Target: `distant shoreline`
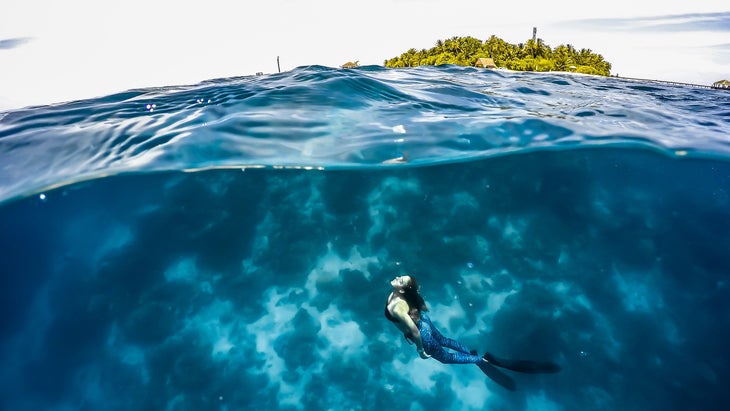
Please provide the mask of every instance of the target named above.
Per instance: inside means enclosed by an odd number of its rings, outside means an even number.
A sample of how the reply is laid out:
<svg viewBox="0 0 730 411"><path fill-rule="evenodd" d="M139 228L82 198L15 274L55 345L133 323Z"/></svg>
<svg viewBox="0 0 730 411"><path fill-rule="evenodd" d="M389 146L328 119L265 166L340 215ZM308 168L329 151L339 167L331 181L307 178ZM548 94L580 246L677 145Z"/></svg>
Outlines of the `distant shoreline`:
<svg viewBox="0 0 730 411"><path fill-rule="evenodd" d="M600 55L587 48L577 49L568 43L552 48L533 33L533 37L524 43L512 44L494 35L483 41L471 36L460 37L455 36L445 40L438 40L433 48L417 50L412 48L383 62L386 67L410 67L426 65L454 64L464 66L480 66L486 68L506 68L517 71L549 72L554 71L564 71L605 76L610 76L611 64Z"/></svg>

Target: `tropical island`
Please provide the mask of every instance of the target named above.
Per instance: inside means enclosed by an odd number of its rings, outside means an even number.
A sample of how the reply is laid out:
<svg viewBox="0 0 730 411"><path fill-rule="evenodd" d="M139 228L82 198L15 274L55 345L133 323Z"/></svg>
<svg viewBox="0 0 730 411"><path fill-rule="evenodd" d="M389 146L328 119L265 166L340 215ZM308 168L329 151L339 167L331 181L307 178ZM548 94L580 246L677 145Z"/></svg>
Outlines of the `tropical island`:
<svg viewBox="0 0 730 411"><path fill-rule="evenodd" d="M571 44L560 45L553 49L541 39L533 37L526 42L515 45L507 42L493 35L489 39L482 41L473 37L455 37L445 40L438 40L435 47L418 51L412 48L400 55L387 60L383 63L387 67L413 67L423 65L435 65L450 64L466 66L475 66L478 61L483 62L490 58L496 67L505 68L518 71L562 71L605 76L610 76L611 64L603 59L602 55L594 53L589 49L576 50Z"/></svg>

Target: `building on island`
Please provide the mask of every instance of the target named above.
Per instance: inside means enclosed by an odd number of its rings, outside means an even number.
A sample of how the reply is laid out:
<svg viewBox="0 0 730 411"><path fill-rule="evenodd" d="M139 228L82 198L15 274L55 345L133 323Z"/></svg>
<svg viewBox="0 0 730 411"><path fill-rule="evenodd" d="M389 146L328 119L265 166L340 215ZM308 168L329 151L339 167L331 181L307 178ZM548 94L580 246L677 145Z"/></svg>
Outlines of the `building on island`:
<svg viewBox="0 0 730 411"><path fill-rule="evenodd" d="M726 80L721 80L714 83L713 82L712 88L717 89L721 89L730 90L730 81Z"/></svg>
<svg viewBox="0 0 730 411"><path fill-rule="evenodd" d="M475 67L492 68L497 68L492 58L478 58L475 64Z"/></svg>

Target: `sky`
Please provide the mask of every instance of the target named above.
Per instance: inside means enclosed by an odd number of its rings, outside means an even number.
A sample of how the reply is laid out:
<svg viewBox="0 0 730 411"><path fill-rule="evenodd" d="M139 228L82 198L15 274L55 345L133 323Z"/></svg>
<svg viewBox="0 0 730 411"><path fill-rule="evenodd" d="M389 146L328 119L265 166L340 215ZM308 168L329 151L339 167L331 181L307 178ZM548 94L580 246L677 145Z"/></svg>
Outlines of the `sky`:
<svg viewBox="0 0 730 411"><path fill-rule="evenodd" d="M97 97L134 88L192 84L209 79L278 72L277 57L282 71L313 64L337 67L349 61L358 61L360 65L380 65L410 48L432 48L438 40L462 35L485 39L493 34L513 44L527 41L536 26L538 37L552 47L566 43L602 54L612 65L612 73L620 76L705 84L730 77L730 5L724 0L642 2L617 0L600 7L591 1L578 4L573 0L514 2L489 2L469 0L372 0L368 2L347 2L332 0L208 1L202 2L149 1L133 0L112 3L89 0L5 0L0 8L0 110Z"/></svg>

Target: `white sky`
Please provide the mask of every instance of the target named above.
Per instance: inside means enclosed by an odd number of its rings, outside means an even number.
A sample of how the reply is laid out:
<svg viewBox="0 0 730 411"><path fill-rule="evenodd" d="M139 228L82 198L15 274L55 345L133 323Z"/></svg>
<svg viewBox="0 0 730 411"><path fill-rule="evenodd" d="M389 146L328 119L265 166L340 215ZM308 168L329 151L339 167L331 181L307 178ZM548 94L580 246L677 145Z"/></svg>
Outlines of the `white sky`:
<svg viewBox="0 0 730 411"><path fill-rule="evenodd" d="M532 36L532 26L538 27L538 36L551 46L568 43L577 48L591 48L613 64L612 73L624 76L707 84L730 76L730 4L725 0L680 1L674 0L655 1L617 0L606 3L584 2L579 4L574 0L533 1L421 0L374 0L358 2L315 0L200 1L136 0L108 2L101 0L4 0L0 8L0 110L94 97L138 87L190 84L213 78L276 72L276 57L281 56L281 70L313 64L336 67L350 60L358 60L361 65L378 64L411 48L431 48L438 39L470 35L484 40L493 34L511 43L524 42ZM636 18L724 12L723 20L710 29L656 26L665 20L644 22Z"/></svg>

